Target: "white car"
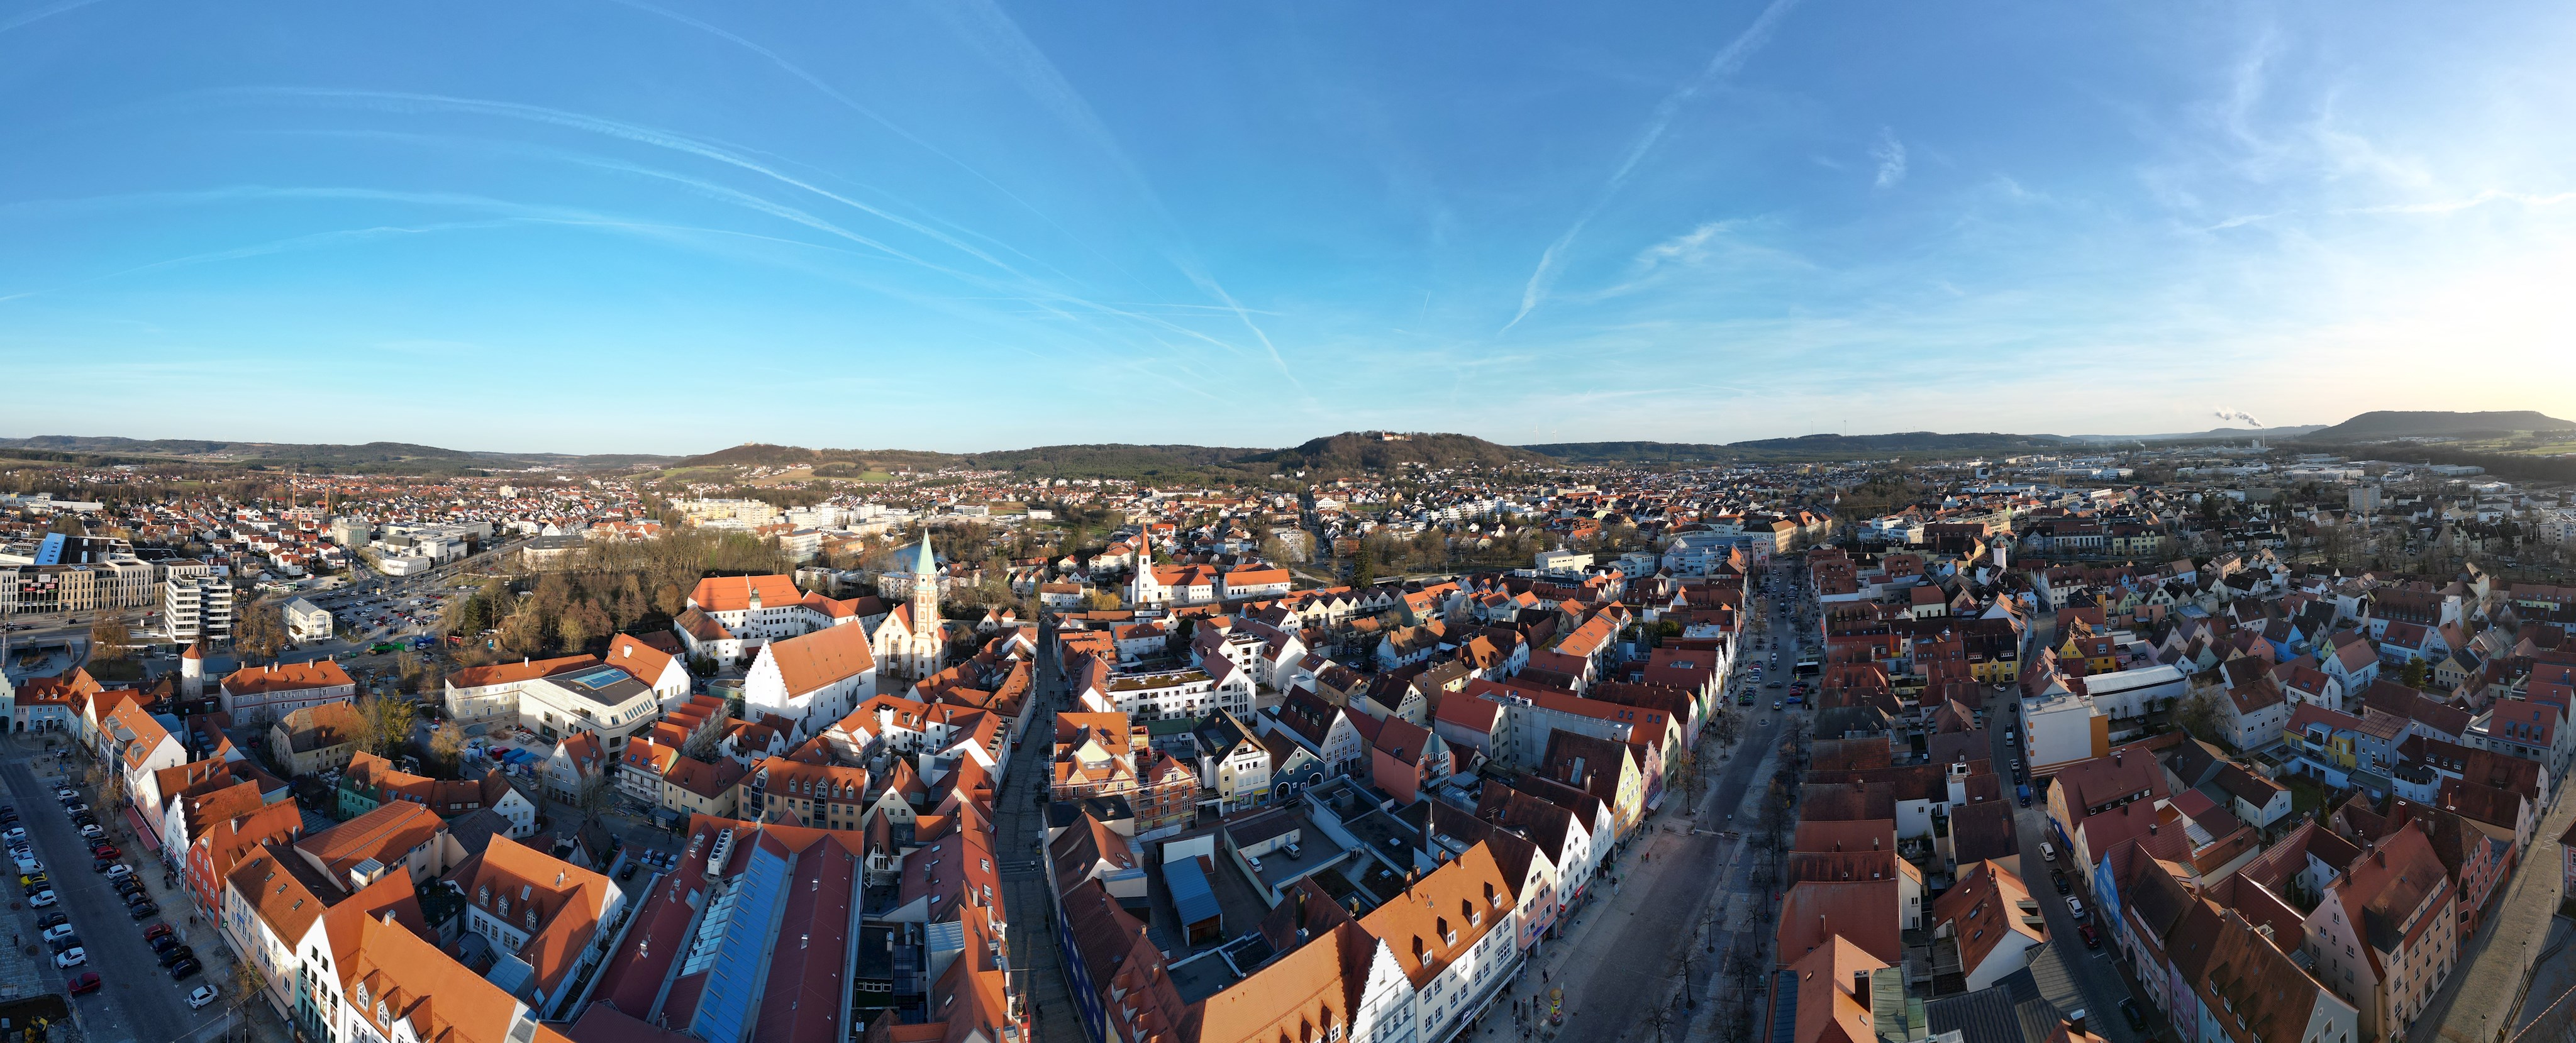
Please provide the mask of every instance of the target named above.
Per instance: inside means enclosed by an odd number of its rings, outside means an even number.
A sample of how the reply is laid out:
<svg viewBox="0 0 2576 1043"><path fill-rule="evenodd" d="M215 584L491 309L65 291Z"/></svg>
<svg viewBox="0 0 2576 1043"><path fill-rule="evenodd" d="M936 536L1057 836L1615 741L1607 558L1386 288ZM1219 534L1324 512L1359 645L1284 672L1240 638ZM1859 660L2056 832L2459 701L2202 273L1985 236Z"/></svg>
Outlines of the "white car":
<svg viewBox="0 0 2576 1043"><path fill-rule="evenodd" d="M2079 896L2069 895L2066 898L2066 903L2074 919L2080 922L2086 918L2086 910Z"/></svg>
<svg viewBox="0 0 2576 1043"><path fill-rule="evenodd" d="M60 938L71 936L75 933L73 925L65 923L46 929L43 933L42 937L44 941L51 942Z"/></svg>
<svg viewBox="0 0 2576 1043"><path fill-rule="evenodd" d="M57 789L54 794L58 801L69 801L77 799L78 795L77 791L67 787Z"/></svg>
<svg viewBox="0 0 2576 1043"><path fill-rule="evenodd" d="M44 890L28 897L27 904L32 908L40 908L55 905L58 899L52 890Z"/></svg>
<svg viewBox="0 0 2576 1043"><path fill-rule="evenodd" d="M25 827L12 827L4 833L0 833L0 839L13 844L29 839Z"/></svg>
<svg viewBox="0 0 2576 1043"><path fill-rule="evenodd" d="M131 867L122 863L117 863L109 866L105 872L105 876L108 880L113 881L132 875L133 871Z"/></svg>
<svg viewBox="0 0 2576 1043"><path fill-rule="evenodd" d="M95 824L82 827L78 834L85 839L94 840L102 839L105 835L104 830Z"/></svg>
<svg viewBox="0 0 2576 1043"><path fill-rule="evenodd" d="M200 1009L215 1002L219 998L219 994L213 987L206 985L200 985L191 992L187 998L191 1009Z"/></svg>
<svg viewBox="0 0 2576 1043"><path fill-rule="evenodd" d="M66 969L83 965L87 962L85 948L73 947L55 956L54 961L58 968Z"/></svg>

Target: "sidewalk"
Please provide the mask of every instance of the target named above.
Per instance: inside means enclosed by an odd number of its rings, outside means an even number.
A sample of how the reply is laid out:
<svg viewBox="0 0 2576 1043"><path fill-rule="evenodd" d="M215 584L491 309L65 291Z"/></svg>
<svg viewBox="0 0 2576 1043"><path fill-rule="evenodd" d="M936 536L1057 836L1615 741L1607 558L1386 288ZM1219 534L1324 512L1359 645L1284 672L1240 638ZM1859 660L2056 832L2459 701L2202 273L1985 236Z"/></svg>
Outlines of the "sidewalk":
<svg viewBox="0 0 2576 1043"><path fill-rule="evenodd" d="M1624 1040L1654 1033L1639 1012L1678 1001L1681 989L1690 988L1697 1007L1674 1012L1681 1017L1664 1030L1668 1040L1684 1039L1684 1024L1713 1017L1719 1006L1708 998L1715 981L1708 962L1694 961L1692 984L1676 983L1666 967L1652 967L1627 1010L1586 1011L1580 1002L1607 961L1603 949L1628 950L1642 936L1662 946L1697 931L1703 907L1712 913L1721 957L1742 922L1768 923L1767 909L1747 917L1755 898L1739 889L1744 866L1742 841L1717 839L1711 864L1694 866L1681 856L1708 831L1697 827L1724 824L1725 809L1711 806L1696 820L1682 802L1670 801L1641 827L1654 831L1641 834L1616 863L1605 863L1600 872L1623 882L1604 885L1597 876L1594 893L1561 937L1546 944L1538 958L1527 961L1495 1006L1507 1011L1512 1000L1527 1000L1543 1011L1550 988L1564 988L1566 1023L1548 1027L1542 1018L1533 1039L1546 1041L1568 1034L1590 1040ZM1711 877L1687 909L1652 904L1665 872L1705 871ZM1748 784L1734 811L1740 816L1749 814L1767 790ZM1751 777L1766 780L1777 750L1766 748ZM1492 1028L1509 1029L1507 1015L1487 1023Z"/></svg>
<svg viewBox="0 0 2576 1043"><path fill-rule="evenodd" d="M2501 904L2471 940L2476 950L2459 964L2431 1003L2407 1029L2409 1043L2486 1043L2503 1038L2509 1029L2562 898L2562 847L2558 839L2576 817L2576 801L2567 800L2565 788L2536 826L2530 847L2522 854Z"/></svg>

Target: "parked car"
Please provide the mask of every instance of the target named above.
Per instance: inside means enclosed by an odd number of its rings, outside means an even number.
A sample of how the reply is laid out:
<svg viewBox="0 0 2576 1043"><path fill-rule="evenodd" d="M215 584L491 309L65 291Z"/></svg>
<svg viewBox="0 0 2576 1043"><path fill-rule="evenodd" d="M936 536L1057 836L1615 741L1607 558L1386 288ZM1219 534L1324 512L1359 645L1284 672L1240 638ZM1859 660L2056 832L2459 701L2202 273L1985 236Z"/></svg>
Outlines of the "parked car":
<svg viewBox="0 0 2576 1043"><path fill-rule="evenodd" d="M202 985L192 990L187 998L191 1009L200 1009L215 1002L219 998L219 994L212 986Z"/></svg>
<svg viewBox="0 0 2576 1043"><path fill-rule="evenodd" d="M2052 843L2044 841L2040 845L2040 850L2045 860L2052 863L2057 860L2057 853Z"/></svg>
<svg viewBox="0 0 2576 1043"><path fill-rule="evenodd" d="M161 909L155 904L147 900L138 903L130 907L129 911L130 919L141 920L158 914Z"/></svg>
<svg viewBox="0 0 2576 1043"><path fill-rule="evenodd" d="M99 841L104 839L104 830L94 823L80 827L79 834L84 840Z"/></svg>
<svg viewBox="0 0 2576 1043"><path fill-rule="evenodd" d="M85 948L74 947L57 954L54 958L55 965L60 969L67 969L85 964L87 959Z"/></svg>
<svg viewBox="0 0 2576 1043"><path fill-rule="evenodd" d="M183 980L192 977L201 972L202 966L199 961L191 959L180 963L170 968L169 974L173 980Z"/></svg>
<svg viewBox="0 0 2576 1043"><path fill-rule="evenodd" d="M77 935L67 935L47 941L50 952L59 953L82 947L82 943Z"/></svg>
<svg viewBox="0 0 2576 1043"><path fill-rule="evenodd" d="M167 924L157 923L148 926L143 930L142 935L147 942L175 935L175 931Z"/></svg>
<svg viewBox="0 0 2576 1043"><path fill-rule="evenodd" d="M68 919L67 914L60 912L47 913L38 919L37 926L41 929L47 929L67 923Z"/></svg>
<svg viewBox="0 0 2576 1043"><path fill-rule="evenodd" d="M69 994L78 995L98 991L102 985L102 980L96 972L84 972L67 977L66 983Z"/></svg>
<svg viewBox="0 0 2576 1043"><path fill-rule="evenodd" d="M105 872L109 880L118 880L127 878L132 876L133 872L132 868L120 862L113 865Z"/></svg>
<svg viewBox="0 0 2576 1043"><path fill-rule="evenodd" d="M2051 879L2057 893L2064 895L2071 893L2071 881L2065 874L2052 872Z"/></svg>
<svg viewBox="0 0 2576 1043"><path fill-rule="evenodd" d="M2148 1023L2131 998L2124 998L2119 1001L2118 1007L2123 1018L2133 1030L2144 1030Z"/></svg>
<svg viewBox="0 0 2576 1043"><path fill-rule="evenodd" d="M40 936L45 940L50 942L59 938L68 937L73 934L73 928L67 923L47 927Z"/></svg>
<svg viewBox="0 0 2576 1043"><path fill-rule="evenodd" d="M9 828L5 833L0 833L0 840L13 843L28 840L28 834L25 828L21 826Z"/></svg>
<svg viewBox="0 0 2576 1043"><path fill-rule="evenodd" d="M121 856L121 850L114 843L98 843L91 848L91 853L96 857L114 859Z"/></svg>
<svg viewBox="0 0 2576 1043"><path fill-rule="evenodd" d="M159 961L160 967L170 967L184 960L190 960L196 958L191 946L181 945L161 953Z"/></svg>
<svg viewBox="0 0 2576 1043"><path fill-rule="evenodd" d="M183 946L174 936L165 936L148 939L148 944L157 953L165 953Z"/></svg>
<svg viewBox="0 0 2576 1043"><path fill-rule="evenodd" d="M2079 923L2087 919L2088 913L2080 897L2069 895L2065 900L2071 914Z"/></svg>

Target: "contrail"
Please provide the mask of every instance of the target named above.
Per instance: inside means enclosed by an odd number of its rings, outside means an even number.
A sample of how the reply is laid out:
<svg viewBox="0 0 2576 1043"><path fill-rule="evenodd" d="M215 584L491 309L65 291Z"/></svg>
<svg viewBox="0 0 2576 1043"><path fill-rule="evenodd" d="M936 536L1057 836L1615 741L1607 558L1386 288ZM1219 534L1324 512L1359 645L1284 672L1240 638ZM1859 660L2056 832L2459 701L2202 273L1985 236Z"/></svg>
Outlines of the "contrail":
<svg viewBox="0 0 2576 1043"><path fill-rule="evenodd" d="M1724 77L1731 76L1770 39L1778 24L1801 0L1773 0L1745 30L1715 53L1699 73L1681 84L1658 103L1643 132L1623 157L1600 193L1564 233L1546 248L1526 287L1520 309L1501 330L1508 331L1531 312L1545 296L1561 266L1564 253L1621 188L1666 133L1682 106Z"/></svg>
<svg viewBox="0 0 2576 1043"><path fill-rule="evenodd" d="M937 6L965 38L996 64L1015 74L1027 92L1066 125L1085 138L1129 181L1146 203L1183 244L1177 255L1168 258L1181 273L1232 311L1257 340L1286 381L1303 394L1306 390L1257 322L1192 255L1178 220L1174 218L1151 184L1083 96L1008 14L990 0ZM1211 341L1205 334L1190 334Z"/></svg>
<svg viewBox="0 0 2576 1043"><path fill-rule="evenodd" d="M926 237L1018 278L1026 277L1010 265L961 240L917 222L791 176L726 149L681 134L563 110L525 104L414 93L321 89L272 88L243 91L247 93L341 101L398 111L403 107L515 118L579 130L689 154L755 173L780 183L837 202Z"/></svg>
<svg viewBox="0 0 2576 1043"><path fill-rule="evenodd" d="M99 2L99 0L69 0L15 17L5 21L0 21L0 32L6 32L17 29L23 26Z"/></svg>

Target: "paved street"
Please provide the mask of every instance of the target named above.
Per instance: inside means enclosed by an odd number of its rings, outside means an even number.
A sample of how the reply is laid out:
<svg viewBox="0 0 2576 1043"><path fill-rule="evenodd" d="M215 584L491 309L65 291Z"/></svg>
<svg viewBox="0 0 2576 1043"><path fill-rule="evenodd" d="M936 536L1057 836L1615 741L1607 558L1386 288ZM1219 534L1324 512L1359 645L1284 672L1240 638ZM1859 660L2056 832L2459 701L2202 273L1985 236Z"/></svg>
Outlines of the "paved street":
<svg viewBox="0 0 2576 1043"><path fill-rule="evenodd" d="M1050 783L1054 710L1062 696L1063 681L1055 654L1043 651L1037 657L1037 676L1022 747L1012 755L996 805L995 851L1005 892L1004 907L1009 914L1006 940L1014 967L1028 969L1033 985L1029 992L1036 1038L1047 1043L1077 1043L1083 1036L1055 939L1055 912L1039 849L1045 821L1045 804L1036 796ZM1042 650L1053 648L1054 630L1042 617L1037 647Z"/></svg>
<svg viewBox="0 0 2576 1043"><path fill-rule="evenodd" d="M2410 1043L2483 1043L2497 1038L2510 1025L2530 973L2546 943L2561 897L2563 856L2559 839L2576 817L2576 803L2565 799L2567 788L2562 785L2558 800L2544 812L2501 900L2493 899L2492 913L2473 936L2462 943L2460 963L2406 1033Z"/></svg>
<svg viewBox="0 0 2576 1043"><path fill-rule="evenodd" d="M191 933L184 904L161 903L166 915L137 923L103 877L91 871L92 858L52 794L61 774L55 763L33 755L40 744L14 736L0 742L11 755L0 775L61 901L56 908L66 912L89 954L89 969L102 974L103 991L72 999L85 1038L96 1043L158 1043L218 1035L229 1014L222 1005L191 1012L184 998L195 985L225 982L228 963L222 942L203 929ZM184 983L171 981L141 937L142 925L171 919L207 966L207 972ZM26 945L37 945L44 973L51 976L51 991L59 991L66 972L54 970L37 940L36 920L45 910L20 909L13 915L9 929ZM128 849L124 861L141 867L153 892L161 894L156 864Z"/></svg>
<svg viewBox="0 0 2576 1043"><path fill-rule="evenodd" d="M2107 938L2100 949L2086 949L2077 932L2077 922L2051 882L2051 870L2064 869L2072 879L2074 895L2083 899L2089 912L2096 907L2089 882L2076 872L2072 859L2061 849L2060 862L2053 866L2040 854L2039 845L2050 838L2044 791L2035 784L2033 805L2015 811L2015 833L2021 852L2017 871L2043 909L2051 945L2056 947L2063 963L2074 972L2087 1003L2087 1029L2117 1043L2135 1043L2143 1037L2116 1013L2119 1000L2132 997L2131 977ZM2011 792L2011 761L2021 755L2017 747L2004 739L2006 729L2018 730L2020 720L2013 710L2019 695L2016 690L1990 693L1987 730L1995 751L1995 769L2008 777L2007 792ZM2052 638L2054 612L2039 612L2027 635L2020 659L2026 666ZM2138 1009L2151 1019L2156 1017L2154 1005L2138 1000Z"/></svg>
<svg viewBox="0 0 2576 1043"><path fill-rule="evenodd" d="M1713 1033L1712 1018L1726 996L1717 961L1748 937L1766 959L1775 915L1771 889L1752 886L1752 865L1739 838L1721 835L1752 824L1775 763L1774 753L1794 710L1770 711L1767 699L1777 694L1756 686L1756 707L1728 707L1742 714L1743 732L1729 749L1711 741L1700 747L1713 780L1694 809L1672 798L1619 859L1603 866L1588 902L1559 939L1544 946L1497 1006L1506 1012L1513 1000L1533 1001L1543 1011L1548 988L1563 987L1566 1021L1548 1036L1562 1043L1606 1043L1654 1032L1643 1015L1659 1003L1683 1002L1674 1013L1669 1035ZM1785 613L1775 617L1771 631L1784 664L1794 664L1800 646ZM1499 1039L1513 1031L1508 1014L1490 1013L1484 1021L1483 1033ZM1682 956L1689 953L1687 999L1683 999Z"/></svg>

